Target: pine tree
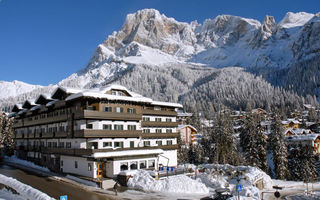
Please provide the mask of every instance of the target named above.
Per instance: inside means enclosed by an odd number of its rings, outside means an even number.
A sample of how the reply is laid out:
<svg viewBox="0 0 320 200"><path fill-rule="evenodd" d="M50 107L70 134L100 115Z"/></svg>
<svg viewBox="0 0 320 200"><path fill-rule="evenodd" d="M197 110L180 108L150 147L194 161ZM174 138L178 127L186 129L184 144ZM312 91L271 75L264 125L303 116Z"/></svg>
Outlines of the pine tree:
<svg viewBox="0 0 320 200"><path fill-rule="evenodd" d="M13 120L12 118L8 118L6 114L0 112L0 145L1 143L4 147L5 153L9 155L13 153L14 144L13 137L14 136L13 129Z"/></svg>
<svg viewBox="0 0 320 200"><path fill-rule="evenodd" d="M243 149L245 157L246 163L252 166L258 167L264 171L268 172L268 168L266 160L266 137L264 134L263 129L260 124L261 123L260 116L256 114L249 113L245 118L243 128L240 134L240 144Z"/></svg>
<svg viewBox="0 0 320 200"><path fill-rule="evenodd" d="M313 152L313 147L309 145L307 145L302 147L300 157L301 163L300 167L301 173L301 179L305 182L312 182L316 180L317 180L318 175L315 156Z"/></svg>
<svg viewBox="0 0 320 200"><path fill-rule="evenodd" d="M289 178L288 163L288 154L287 147L285 141L285 137L283 133L281 121L278 113L275 113L273 117L273 122L272 122L270 138L271 146L273 154L274 168L275 174L277 179L285 179Z"/></svg>
<svg viewBox="0 0 320 200"><path fill-rule="evenodd" d="M177 152L178 162L179 164L183 163L188 162L188 148L184 145L182 145L181 136L180 134L177 139L178 148Z"/></svg>
<svg viewBox="0 0 320 200"><path fill-rule="evenodd" d="M301 170L300 166L301 166L300 154L301 152L299 148L294 146L290 149L289 153L288 164L290 172L290 179L296 181L301 180Z"/></svg>
<svg viewBox="0 0 320 200"><path fill-rule="evenodd" d="M233 123L229 112L225 113L218 113L214 121L214 126L211 132L211 138L213 149L212 148L213 153L212 158L213 162L221 164L230 164L237 165L238 163L237 148L236 149L235 139L233 135L234 134Z"/></svg>

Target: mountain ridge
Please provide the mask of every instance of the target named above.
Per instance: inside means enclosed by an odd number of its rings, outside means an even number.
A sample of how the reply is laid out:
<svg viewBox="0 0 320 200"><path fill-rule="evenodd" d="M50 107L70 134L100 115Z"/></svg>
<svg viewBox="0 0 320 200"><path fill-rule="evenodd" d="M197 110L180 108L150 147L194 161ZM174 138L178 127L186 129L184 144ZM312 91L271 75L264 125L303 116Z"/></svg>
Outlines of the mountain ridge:
<svg viewBox="0 0 320 200"><path fill-rule="evenodd" d="M190 66L201 68L222 68L230 66L244 67L249 72L254 73L258 76L249 78L254 80L261 75L268 80L272 80L276 78L267 78L275 71L293 67L298 63L312 59L320 53L320 41L316 39L320 32L320 14L312 14L303 12L297 13L288 12L282 20L277 24L272 16L266 16L262 24L258 20L229 15L220 15L213 19L207 19L201 24L195 22L179 22L172 18L167 17L154 9L144 9L128 15L120 30L108 36L104 42L99 45L87 65L82 69L61 81L56 85L69 87L86 88L100 87L109 83L116 82L133 69L146 66L150 71L164 68L168 69L172 68ZM149 90L150 94L154 94L161 99L165 96L164 90ZM277 87L283 87L291 91L291 88L279 80L279 84L270 82ZM160 84L155 74L154 81L150 79L148 84ZM312 96L318 94L311 89L308 95ZM140 79L149 76L142 71ZM277 78L282 79L289 79L284 75ZM184 92L191 93L192 88L186 87L189 91ZM172 77L169 74L167 80ZM172 98L176 101L180 98ZM305 96L308 94L298 93ZM186 99L181 96L180 100ZM314 81L318 81L317 77Z"/></svg>

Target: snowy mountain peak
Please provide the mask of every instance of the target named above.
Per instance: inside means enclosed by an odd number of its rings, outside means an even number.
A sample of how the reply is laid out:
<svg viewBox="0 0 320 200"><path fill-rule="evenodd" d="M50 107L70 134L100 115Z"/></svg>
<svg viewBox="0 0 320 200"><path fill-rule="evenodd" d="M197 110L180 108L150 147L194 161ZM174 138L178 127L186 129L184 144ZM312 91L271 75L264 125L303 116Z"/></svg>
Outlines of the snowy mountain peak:
<svg viewBox="0 0 320 200"><path fill-rule="evenodd" d="M279 26L285 28L293 28L298 26L302 26L308 22L311 19L315 16L314 14L303 12L294 13L292 12L288 12L283 19L279 22Z"/></svg>
<svg viewBox="0 0 320 200"><path fill-rule="evenodd" d="M26 93L38 88L39 88L43 87L39 85L33 85L25 83L21 81L13 80L15 81L10 82L4 81L0 81L0 99L16 96L21 94Z"/></svg>

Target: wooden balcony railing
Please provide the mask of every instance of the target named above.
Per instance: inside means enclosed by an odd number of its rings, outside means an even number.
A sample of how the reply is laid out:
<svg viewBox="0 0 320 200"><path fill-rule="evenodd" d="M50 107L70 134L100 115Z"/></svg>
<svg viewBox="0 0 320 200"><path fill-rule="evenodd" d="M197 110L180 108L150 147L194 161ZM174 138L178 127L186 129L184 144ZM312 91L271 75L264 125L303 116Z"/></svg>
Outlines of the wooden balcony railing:
<svg viewBox="0 0 320 200"><path fill-rule="evenodd" d="M177 112L176 111L162 110L155 110L147 109L143 109L142 112L143 115L151 115L166 116L176 116L177 114Z"/></svg>
<svg viewBox="0 0 320 200"><path fill-rule="evenodd" d="M142 121L141 124L142 127L176 127L178 126L178 122L164 122L148 121Z"/></svg>
<svg viewBox="0 0 320 200"><path fill-rule="evenodd" d="M85 111L77 111L75 114L75 119L84 119L82 118L89 119L104 119L128 121L138 121L142 119L142 114L121 113L111 112L104 112L88 110L83 110Z"/></svg>

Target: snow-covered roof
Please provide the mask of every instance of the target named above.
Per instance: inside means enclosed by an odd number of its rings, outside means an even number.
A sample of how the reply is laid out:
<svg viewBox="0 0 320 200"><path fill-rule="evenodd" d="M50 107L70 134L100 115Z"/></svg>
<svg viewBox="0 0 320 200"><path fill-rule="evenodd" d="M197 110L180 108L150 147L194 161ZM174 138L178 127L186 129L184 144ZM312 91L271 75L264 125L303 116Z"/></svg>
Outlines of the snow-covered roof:
<svg viewBox="0 0 320 200"><path fill-rule="evenodd" d="M153 105L166 106L179 108L183 108L183 106L181 104L177 103L164 102L158 101L152 101L151 105L152 104Z"/></svg>
<svg viewBox="0 0 320 200"><path fill-rule="evenodd" d="M14 112L11 112L13 113L9 113L8 116L9 118L13 117L18 113Z"/></svg>
<svg viewBox="0 0 320 200"><path fill-rule="evenodd" d="M54 100L52 99L50 94L40 94L35 100L34 102L37 103L41 97L47 100Z"/></svg>
<svg viewBox="0 0 320 200"><path fill-rule="evenodd" d="M144 155L161 154L165 152L161 149L149 149L147 150L133 150L121 151L103 152L97 152L92 154L91 157L98 158L118 157L129 156Z"/></svg>
<svg viewBox="0 0 320 200"><path fill-rule="evenodd" d="M27 112L27 109L24 109L18 112L19 115L23 114Z"/></svg>
<svg viewBox="0 0 320 200"><path fill-rule="evenodd" d="M35 105L35 100L34 99L32 100L25 100L25 101L22 106L24 109L25 104L27 104L27 103L31 105L31 106L35 106L36 104Z"/></svg>
<svg viewBox="0 0 320 200"><path fill-rule="evenodd" d="M68 101L82 97L90 97L103 99L114 100L132 101L135 102L142 102L151 103L152 101L152 99L141 96L140 97L136 97L120 96L107 94L95 92L92 92L89 90L81 92L74 94L73 94L66 98L66 101Z"/></svg>
<svg viewBox="0 0 320 200"><path fill-rule="evenodd" d="M40 109L41 107L41 105L35 105L37 106L33 106L30 110L30 111L34 111Z"/></svg>
<svg viewBox="0 0 320 200"><path fill-rule="evenodd" d="M318 136L320 136L319 134L310 134L308 135L301 135L287 136L286 139L288 141L315 141L313 140L317 139Z"/></svg>
<svg viewBox="0 0 320 200"><path fill-rule="evenodd" d="M13 106L15 106L19 109L22 109L22 104L16 104Z"/></svg>
<svg viewBox="0 0 320 200"><path fill-rule="evenodd" d="M100 93L106 93L107 91L114 90L122 90L127 92L130 96L135 97L140 96L142 96L129 90L125 87L121 85L115 84L110 84L112 85L108 85L101 88L99 90Z"/></svg>
<svg viewBox="0 0 320 200"><path fill-rule="evenodd" d="M154 101L150 98L145 97L141 95L130 91L126 88L122 86L118 85L111 85L101 88L89 89L78 92L71 95L66 98L66 101L68 101L82 97L90 97L103 99L114 100L118 100L135 102L139 102L150 103L151 105L155 105L172 107L176 107L180 108L184 107L181 104L175 103L156 101ZM107 91L112 90L112 89L117 90L123 90L127 92L130 96L122 96L118 95L106 94Z"/></svg>
<svg viewBox="0 0 320 200"><path fill-rule="evenodd" d="M54 105L54 103L58 100L54 100L49 102L46 104L46 107L49 107Z"/></svg>
<svg viewBox="0 0 320 200"><path fill-rule="evenodd" d="M283 125L287 124L291 123L291 122L295 124L300 124L302 123L297 120L293 119L287 119L286 121L282 121L282 124L285 124Z"/></svg>
<svg viewBox="0 0 320 200"><path fill-rule="evenodd" d="M191 117L193 114L192 113L182 112L177 112L177 116L180 117Z"/></svg>
<svg viewBox="0 0 320 200"><path fill-rule="evenodd" d="M271 125L271 121L261 121L260 125L263 126L270 126Z"/></svg>
<svg viewBox="0 0 320 200"><path fill-rule="evenodd" d="M305 129L299 128L297 129L290 129L284 130L284 133L291 132L295 134L296 135L309 134L313 132L309 129Z"/></svg>
<svg viewBox="0 0 320 200"><path fill-rule="evenodd" d="M189 127L195 130L196 132L197 130L194 126L190 125L178 125L177 129L182 129L186 127Z"/></svg>

